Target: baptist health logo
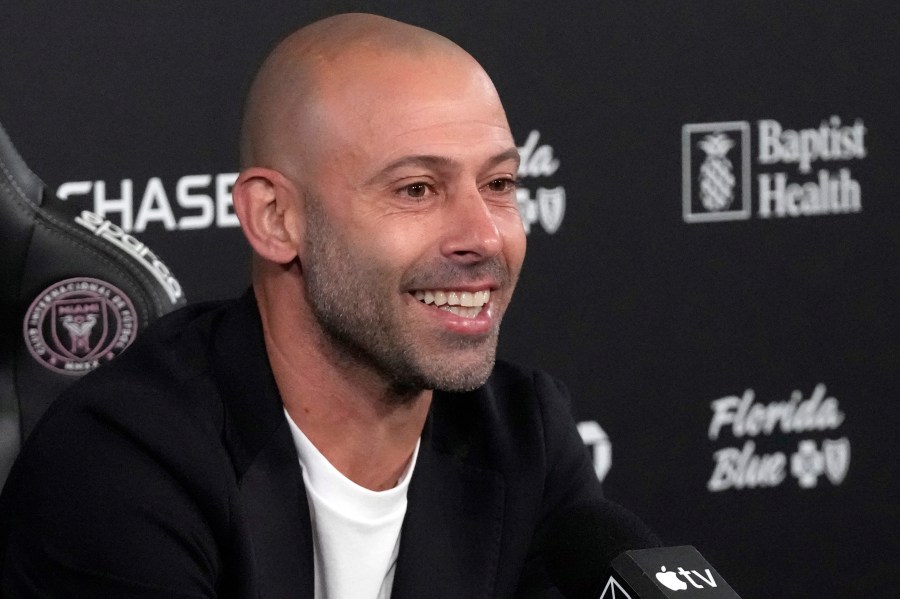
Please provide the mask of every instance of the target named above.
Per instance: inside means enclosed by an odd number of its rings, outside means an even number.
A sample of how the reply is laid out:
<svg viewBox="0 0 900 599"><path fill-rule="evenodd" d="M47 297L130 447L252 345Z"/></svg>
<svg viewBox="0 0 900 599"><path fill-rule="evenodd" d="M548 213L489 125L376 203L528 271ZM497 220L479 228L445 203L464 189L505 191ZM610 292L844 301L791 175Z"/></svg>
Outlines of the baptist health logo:
<svg viewBox="0 0 900 599"><path fill-rule="evenodd" d="M861 186L853 177L849 164L837 169L821 167L813 174L813 165L820 162L846 163L866 158L865 135L867 131L861 119L845 125L839 116L833 115L815 127L800 129L785 128L777 120L767 119L756 122L757 140L755 163L751 160L751 125L747 121L689 124L682 127L683 217L687 223L745 220L753 215L753 179L755 174L756 201L755 213L758 218L776 218L856 213L861 211ZM787 164L795 167L796 173L784 169Z"/></svg>

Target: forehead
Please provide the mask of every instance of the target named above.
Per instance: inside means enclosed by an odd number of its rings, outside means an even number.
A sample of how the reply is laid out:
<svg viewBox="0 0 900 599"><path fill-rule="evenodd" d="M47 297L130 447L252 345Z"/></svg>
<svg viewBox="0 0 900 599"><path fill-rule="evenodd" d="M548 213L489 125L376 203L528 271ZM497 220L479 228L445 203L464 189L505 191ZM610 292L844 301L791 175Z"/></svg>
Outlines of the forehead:
<svg viewBox="0 0 900 599"><path fill-rule="evenodd" d="M336 59L324 70L316 103L316 123L325 151L333 157L335 152L372 163L389 163L409 153L440 155L466 160L481 154L494 156L514 145L502 106L491 81L476 63L466 55L364 52Z"/></svg>

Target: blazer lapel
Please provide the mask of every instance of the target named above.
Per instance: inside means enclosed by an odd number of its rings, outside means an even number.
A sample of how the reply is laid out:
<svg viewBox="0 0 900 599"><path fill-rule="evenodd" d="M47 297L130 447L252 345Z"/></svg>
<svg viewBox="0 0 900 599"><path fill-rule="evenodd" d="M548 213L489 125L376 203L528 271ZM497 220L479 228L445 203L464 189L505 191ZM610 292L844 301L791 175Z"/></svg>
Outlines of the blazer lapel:
<svg viewBox="0 0 900 599"><path fill-rule="evenodd" d="M240 483L240 495L244 538L249 539L249 550L252 563L252 585L258 590L254 596L261 598L314 597L314 583L312 534L307 499L293 443L286 422L275 433L250 464Z"/></svg>
<svg viewBox="0 0 900 599"><path fill-rule="evenodd" d="M400 547L392 594L392 599L441 598L492 598L499 559L504 510L505 483L497 472L477 468L464 464L458 455L436 450L431 435L431 418L424 432L416 467L408 493L408 507L401 534Z"/></svg>
<svg viewBox="0 0 900 599"><path fill-rule="evenodd" d="M239 529L238 562L244 570L231 575L241 589L238 596L250 596L261 599L291 597L314 598L314 580L312 534L307 499L297 454L283 410L282 403L266 354L261 325L253 294L249 291L234 310L230 310L218 324L214 350L217 359L213 360L219 392L225 403L225 436L238 478L239 498L235 520Z"/></svg>

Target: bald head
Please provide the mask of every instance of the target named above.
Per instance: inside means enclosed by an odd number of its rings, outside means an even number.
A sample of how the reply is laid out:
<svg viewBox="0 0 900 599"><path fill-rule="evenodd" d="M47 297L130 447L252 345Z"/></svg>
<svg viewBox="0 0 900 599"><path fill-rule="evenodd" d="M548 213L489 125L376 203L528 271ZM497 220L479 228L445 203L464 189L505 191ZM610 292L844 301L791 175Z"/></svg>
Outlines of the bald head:
<svg viewBox="0 0 900 599"><path fill-rule="evenodd" d="M310 372L335 364L334 376L372 383L404 398L432 388L470 389L484 381L492 367L500 318L512 294L525 251L524 229L518 212L515 183L520 158L494 85L474 59L452 42L431 32L372 15L352 14L329 18L304 28L282 41L265 61L249 92L242 138L242 171L233 189L235 211L255 254L254 283L265 330L293 373L297 355L319 362ZM460 307L423 304L427 289L438 301L443 296L481 305Z"/></svg>
<svg viewBox="0 0 900 599"><path fill-rule="evenodd" d="M425 65L432 61L453 62L480 73L494 95L493 86L474 59L455 43L433 32L376 15L353 13L329 17L302 28L281 41L263 63L252 85L246 102L241 134L241 167L261 166L282 170L302 169L320 142L323 95L326 89L377 75L376 70L400 58L411 59ZM432 68L439 68L432 62Z"/></svg>

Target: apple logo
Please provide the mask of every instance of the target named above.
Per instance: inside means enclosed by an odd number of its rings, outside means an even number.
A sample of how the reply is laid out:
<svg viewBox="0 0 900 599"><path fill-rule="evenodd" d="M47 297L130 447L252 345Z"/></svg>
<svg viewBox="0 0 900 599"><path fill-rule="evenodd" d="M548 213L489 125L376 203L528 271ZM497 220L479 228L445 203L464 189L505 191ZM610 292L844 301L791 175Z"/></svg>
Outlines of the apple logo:
<svg viewBox="0 0 900 599"><path fill-rule="evenodd" d="M669 589L675 591L687 589L687 584L678 578L677 573L673 572L667 572L665 566L661 566L661 571L656 574L656 577L658 581Z"/></svg>

